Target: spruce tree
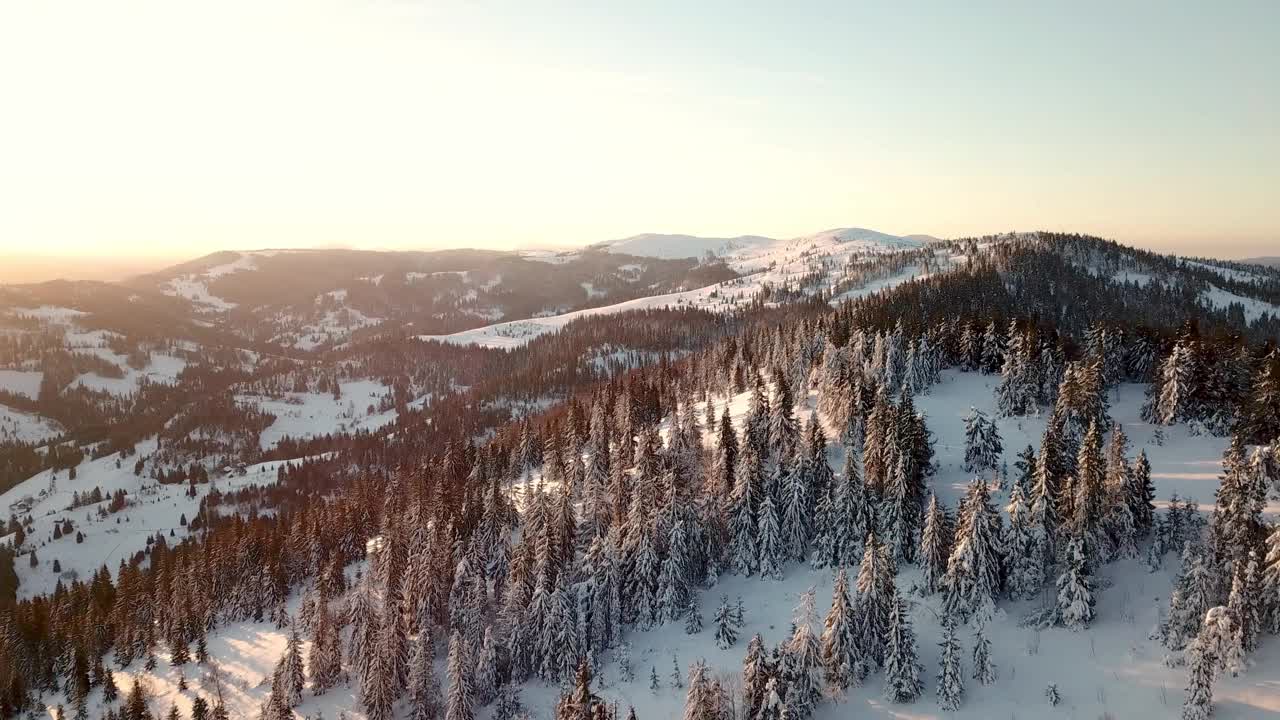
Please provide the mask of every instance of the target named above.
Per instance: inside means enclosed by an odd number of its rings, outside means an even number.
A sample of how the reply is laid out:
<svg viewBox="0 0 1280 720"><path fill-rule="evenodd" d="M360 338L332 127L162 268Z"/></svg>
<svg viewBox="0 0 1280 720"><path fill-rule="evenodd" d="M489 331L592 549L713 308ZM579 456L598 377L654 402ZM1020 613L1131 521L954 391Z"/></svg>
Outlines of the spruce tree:
<svg viewBox="0 0 1280 720"><path fill-rule="evenodd" d="M954 618L948 618L944 621L943 638L941 642L940 667L936 692L939 705L944 710L952 712L959 709L964 693L964 677L961 665L961 648L958 638Z"/></svg>
<svg viewBox="0 0 1280 720"><path fill-rule="evenodd" d="M891 702L904 703L914 702L920 695L923 689L920 676L922 668L917 658L916 641L902 598L895 592L890 603L885 658L885 670L883 696Z"/></svg>
<svg viewBox="0 0 1280 720"><path fill-rule="evenodd" d="M997 680L997 669L991 654L991 643L986 632L986 622L977 623L974 635L973 658L973 678L983 685L991 685Z"/></svg>
<svg viewBox="0 0 1280 720"><path fill-rule="evenodd" d="M1067 548L1067 569L1057 580L1057 599L1055 615L1061 624L1071 630L1079 630L1085 628L1094 617L1094 599L1092 586L1084 553L1084 545L1079 538L1073 538Z"/></svg>
<svg viewBox="0 0 1280 720"><path fill-rule="evenodd" d="M448 660L448 690L445 702L445 720L474 720L474 692L472 682L472 668L459 633L455 632L450 640Z"/></svg>
<svg viewBox="0 0 1280 720"><path fill-rule="evenodd" d="M879 667L884 664L886 651L885 640L892 600L896 592L895 581L896 571L889 550L877 540L874 534L870 534L865 544L863 559L856 582L857 596L858 644L866 661Z"/></svg>
<svg viewBox="0 0 1280 720"><path fill-rule="evenodd" d="M733 621L733 614L730 608L727 596L723 596L721 603L716 612L714 619L716 626L716 632L715 639L717 647L721 649L726 649L734 644L737 638L737 630Z"/></svg>
<svg viewBox="0 0 1280 720"><path fill-rule="evenodd" d="M921 540L919 559L925 591L930 594L937 592L941 587L951 549L949 522L935 495L931 494L925 516L925 522Z"/></svg>
<svg viewBox="0 0 1280 720"><path fill-rule="evenodd" d="M827 614L821 639L821 654L828 684L843 690L859 680L860 656L849 591L849 582L846 570L842 567L836 571L831 607Z"/></svg>
<svg viewBox="0 0 1280 720"><path fill-rule="evenodd" d="M410 698L410 720L434 720L438 715L441 706L440 687L434 672L433 654L430 639L424 628L415 639L409 665L408 687Z"/></svg>
<svg viewBox="0 0 1280 720"><path fill-rule="evenodd" d="M1001 518L990 502L986 483L976 480L971 482L962 506L954 548L948 562L945 584L947 612L965 618L984 601L993 601L1000 595L1003 558L1001 553L1002 535Z"/></svg>
<svg viewBox="0 0 1280 720"><path fill-rule="evenodd" d="M785 561L785 549L781 533L777 508L772 498L772 494L765 492L760 505L758 524L758 544L759 566L761 576L768 579L781 579L783 575L782 567Z"/></svg>
<svg viewBox="0 0 1280 720"><path fill-rule="evenodd" d="M686 634L693 635L701 633L703 629L703 618L697 593L691 593L687 611L685 625L684 627Z"/></svg>

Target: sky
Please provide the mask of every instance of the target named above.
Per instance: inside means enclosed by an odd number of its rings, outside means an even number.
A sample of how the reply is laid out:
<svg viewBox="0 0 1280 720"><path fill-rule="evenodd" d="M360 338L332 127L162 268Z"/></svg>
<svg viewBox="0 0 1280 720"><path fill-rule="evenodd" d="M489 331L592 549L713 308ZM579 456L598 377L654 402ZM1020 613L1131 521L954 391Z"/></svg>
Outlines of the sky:
<svg viewBox="0 0 1280 720"><path fill-rule="evenodd" d="M925 2L581 1L236 0L0 1L0 257L185 259L221 249L334 246L395 249L567 246L648 232L789 237L847 225L944 237L1038 229L1086 232L1161 250L1229 258L1280 252L1280 2Z"/></svg>

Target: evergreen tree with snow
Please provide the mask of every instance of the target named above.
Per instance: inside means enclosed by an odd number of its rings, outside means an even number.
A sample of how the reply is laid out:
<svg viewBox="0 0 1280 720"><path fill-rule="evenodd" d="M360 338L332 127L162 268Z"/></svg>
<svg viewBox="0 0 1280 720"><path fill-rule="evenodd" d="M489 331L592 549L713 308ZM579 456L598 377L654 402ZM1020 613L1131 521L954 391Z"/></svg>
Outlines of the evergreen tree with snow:
<svg viewBox="0 0 1280 720"><path fill-rule="evenodd" d="M993 685L997 678L997 669L991 654L991 643L986 632L987 622L978 622L974 635L973 658L973 668L972 677L983 685Z"/></svg>
<svg viewBox="0 0 1280 720"><path fill-rule="evenodd" d="M1264 556L1261 573L1259 597L1264 626L1273 634L1280 633L1280 525L1274 525L1266 538Z"/></svg>
<svg viewBox="0 0 1280 720"><path fill-rule="evenodd" d="M889 549L879 542L874 534L869 533L856 582L857 596L858 644L866 661L876 666L883 666L886 652L885 639L893 597L896 592L895 580L896 570Z"/></svg>
<svg viewBox="0 0 1280 720"><path fill-rule="evenodd" d="M652 693L656 695L661 688L661 684L656 670L656 666L651 666L651 672L649 684L649 688Z"/></svg>
<svg viewBox="0 0 1280 720"><path fill-rule="evenodd" d="M304 667L301 646L301 641L296 623L292 628L282 661L285 698L289 707L294 707L301 702L305 681Z"/></svg>
<svg viewBox="0 0 1280 720"><path fill-rule="evenodd" d="M853 564L859 557L862 551L862 540L874 527L871 504L868 497L866 488L858 471L857 457L850 449L846 454L843 472L835 481L835 487L827 496L827 501L818 514L817 549L814 559L818 567L839 567Z"/></svg>
<svg viewBox="0 0 1280 720"><path fill-rule="evenodd" d="M922 667L917 657L916 641L902 598L895 592L890 602L888 627L886 635L885 668L883 696L889 701L899 703L912 703L922 694L923 687L920 676Z"/></svg>
<svg viewBox="0 0 1280 720"><path fill-rule="evenodd" d="M445 720L472 720L474 716L474 691L472 683L472 665L469 661L460 633L455 632L450 640L448 659L448 689L445 701Z"/></svg>
<svg viewBox="0 0 1280 720"><path fill-rule="evenodd" d="M396 670L386 630L395 620L387 619L366 648L366 657L360 677L360 691L361 701L369 720L389 720L392 715L392 705L397 694L396 681Z"/></svg>
<svg viewBox="0 0 1280 720"><path fill-rule="evenodd" d="M762 577L769 579L781 579L783 575L783 565L785 561L785 549L779 523L778 511L771 494L766 492L763 496L759 511L757 536L758 540L759 569Z"/></svg>
<svg viewBox="0 0 1280 720"><path fill-rule="evenodd" d="M340 678L342 669L341 641L326 601L320 600L313 625L314 634L308 657L308 670L312 680L313 692L318 695L335 686Z"/></svg>
<svg viewBox="0 0 1280 720"><path fill-rule="evenodd" d="M763 473L762 460L754 445L749 442L744 444L740 454L738 467L735 472L737 485L732 496L729 509L730 563L736 573L747 576L754 574L759 568L760 556L758 545L759 524L757 515L763 496Z"/></svg>
<svg viewBox="0 0 1280 720"><path fill-rule="evenodd" d="M733 620L733 615L727 596L723 596L721 603L716 612L714 619L716 626L716 632L715 639L717 647L721 649L726 649L734 644L737 638L737 629Z"/></svg>
<svg viewBox="0 0 1280 720"><path fill-rule="evenodd" d="M1057 599L1055 615L1061 624L1071 630L1079 630L1085 628L1094 617L1094 598L1091 580L1088 573L1088 564L1085 558L1085 546L1079 538L1073 538L1067 548L1067 570L1059 576L1057 583Z"/></svg>
<svg viewBox="0 0 1280 720"><path fill-rule="evenodd" d="M1227 607L1235 618L1239 634L1239 642L1243 653L1247 654L1256 651L1258 644L1258 635L1261 625L1261 610L1260 605L1261 582L1255 553L1250 551L1248 561L1243 567L1237 566L1228 597Z"/></svg>
<svg viewBox="0 0 1280 720"><path fill-rule="evenodd" d="M949 618L944 621L943 638L941 642L940 667L936 692L939 705L944 710L953 712L959 709L964 693L964 677L961 665L961 648L957 635L956 624L953 618Z"/></svg>
<svg viewBox="0 0 1280 720"><path fill-rule="evenodd" d="M925 591L931 594L937 592L941 587L951 549L950 524L945 512L939 504L936 495L931 494L925 516L925 522L922 534L919 559Z"/></svg>
<svg viewBox="0 0 1280 720"><path fill-rule="evenodd" d="M785 648L786 660L786 699L788 708L794 718L808 718L821 698L823 684L823 665L818 640L811 629L814 616L814 592L812 588L802 594L793 619L794 631Z"/></svg>
<svg viewBox="0 0 1280 720"><path fill-rule="evenodd" d="M707 668L705 662L700 660L692 665L690 671L683 716L683 720L716 720L720 717L717 698L710 685L707 678Z"/></svg>
<svg viewBox="0 0 1280 720"><path fill-rule="evenodd" d="M954 548L949 559L944 583L947 613L965 618L984 601L994 601L999 595L1002 587L1003 559L1001 550L1003 533L1000 516L990 501L986 483L976 480L971 482L961 507Z"/></svg>
<svg viewBox="0 0 1280 720"><path fill-rule="evenodd" d="M1009 520L1009 530L1006 536L1006 567L1007 573L1006 586L1010 596L1016 599L1030 599L1039 592L1045 581L1045 552L1035 528L1032 524L1031 509L1027 506L1021 485L1015 484L1011 492L1010 503L1007 509Z"/></svg>
<svg viewBox="0 0 1280 720"><path fill-rule="evenodd" d="M414 640L408 676L408 688L410 696L410 720L435 720L441 707L440 687L433 668L433 655L430 639L425 629Z"/></svg>
<svg viewBox="0 0 1280 720"><path fill-rule="evenodd" d="M1169 610L1159 633L1164 645L1171 650L1181 650L1198 635L1204 617L1214 603L1215 593L1215 580L1207 565L1203 548L1188 544L1183 552L1181 569L1171 593Z"/></svg>
<svg viewBox="0 0 1280 720"><path fill-rule="evenodd" d="M1205 615L1197 636L1188 646L1189 672L1187 695L1182 714L1183 720L1203 720L1212 714L1212 695L1213 685L1219 673L1225 670L1234 676L1242 666L1243 660L1240 629L1236 618L1229 608L1219 606L1210 609Z"/></svg>
<svg viewBox="0 0 1280 720"><path fill-rule="evenodd" d="M703 629L703 618L697 593L691 593L687 610L684 628L686 634L693 635L701 633Z"/></svg>
<svg viewBox="0 0 1280 720"><path fill-rule="evenodd" d="M981 411L973 407L965 418L965 471L979 475L993 471L998 468L1003 451L1002 442L996 425Z"/></svg>
<svg viewBox="0 0 1280 720"><path fill-rule="evenodd" d="M827 682L831 686L843 689L860 680L861 661L857 635L849 589L848 574L842 566L836 572L831 607L827 614L821 639L821 654Z"/></svg>
<svg viewBox="0 0 1280 720"><path fill-rule="evenodd" d="M496 698L499 682L498 669L498 649L492 635L492 627L486 627L476 660L473 680L474 694L476 702L483 706L492 702Z"/></svg>

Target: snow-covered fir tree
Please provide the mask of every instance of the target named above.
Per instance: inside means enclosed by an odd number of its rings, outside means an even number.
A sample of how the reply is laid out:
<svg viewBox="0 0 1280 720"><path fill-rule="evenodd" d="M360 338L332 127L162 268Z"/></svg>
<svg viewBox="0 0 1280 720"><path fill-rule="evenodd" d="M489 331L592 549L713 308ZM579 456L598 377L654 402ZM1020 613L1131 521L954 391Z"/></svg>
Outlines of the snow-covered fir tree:
<svg viewBox="0 0 1280 720"><path fill-rule="evenodd" d="M976 475L983 475L999 469L1003 451L1003 447L997 426L981 411L972 407L969 414L965 416L965 470Z"/></svg>
<svg viewBox="0 0 1280 720"><path fill-rule="evenodd" d="M883 697L892 702L903 703L913 703L923 691L921 677L922 667L918 659L914 632L906 612L905 602L895 590L890 602L885 652Z"/></svg>
<svg viewBox="0 0 1280 720"><path fill-rule="evenodd" d="M954 547L949 559L944 582L947 612L965 618L984 601L994 601L1001 593L1003 568L1001 518L990 501L987 485L976 479L969 486L961 506Z"/></svg>
<svg viewBox="0 0 1280 720"><path fill-rule="evenodd" d="M737 628L733 620L733 613L730 607L728 597L723 595L720 605L717 609L713 620L716 626L715 640L718 648L725 649L735 644L737 637Z"/></svg>
<svg viewBox="0 0 1280 720"><path fill-rule="evenodd" d="M848 576L844 567L836 569L831 606L826 617L821 638L821 655L827 682L831 686L843 689L861 681L861 674L863 667L850 594Z"/></svg>
<svg viewBox="0 0 1280 720"><path fill-rule="evenodd" d="M957 634L956 624L953 618L948 618L943 625L943 637L940 644L939 672L936 693L939 705L943 710L952 711L959 709L964 695L964 675L961 663L962 650Z"/></svg>
<svg viewBox="0 0 1280 720"><path fill-rule="evenodd" d="M1088 564L1085 557L1085 544L1078 538L1073 538L1067 546L1067 568L1057 579L1057 596L1055 616L1060 624L1072 630L1079 630L1087 627L1094 617L1094 606L1095 602Z"/></svg>

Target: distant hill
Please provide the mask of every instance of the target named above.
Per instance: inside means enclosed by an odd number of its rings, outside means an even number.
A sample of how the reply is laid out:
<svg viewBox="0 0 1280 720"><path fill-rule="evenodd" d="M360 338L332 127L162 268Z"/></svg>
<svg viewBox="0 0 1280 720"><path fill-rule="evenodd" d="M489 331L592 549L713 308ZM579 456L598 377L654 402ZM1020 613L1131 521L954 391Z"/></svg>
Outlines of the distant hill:
<svg viewBox="0 0 1280 720"><path fill-rule="evenodd" d="M1246 258L1238 261L1244 263L1262 265L1272 267L1280 267L1280 256L1261 256L1263 257Z"/></svg>

